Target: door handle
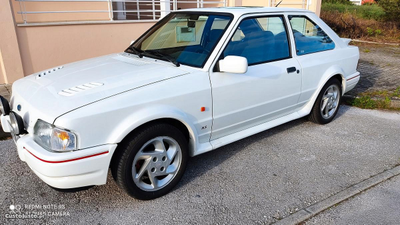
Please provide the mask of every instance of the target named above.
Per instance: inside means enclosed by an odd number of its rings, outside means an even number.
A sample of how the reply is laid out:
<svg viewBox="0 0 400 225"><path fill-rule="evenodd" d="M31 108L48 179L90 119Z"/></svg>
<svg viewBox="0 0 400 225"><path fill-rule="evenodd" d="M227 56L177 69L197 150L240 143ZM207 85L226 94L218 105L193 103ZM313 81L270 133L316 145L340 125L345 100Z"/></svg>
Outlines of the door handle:
<svg viewBox="0 0 400 225"><path fill-rule="evenodd" d="M291 67L287 68L287 73L291 73L296 72L296 67Z"/></svg>

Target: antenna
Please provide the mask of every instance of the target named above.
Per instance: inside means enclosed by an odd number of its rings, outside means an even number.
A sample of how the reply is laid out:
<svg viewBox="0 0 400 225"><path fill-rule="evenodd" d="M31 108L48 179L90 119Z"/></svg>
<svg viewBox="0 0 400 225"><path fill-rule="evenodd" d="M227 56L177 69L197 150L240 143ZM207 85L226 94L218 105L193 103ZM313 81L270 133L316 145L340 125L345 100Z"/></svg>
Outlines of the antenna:
<svg viewBox="0 0 400 225"><path fill-rule="evenodd" d="M278 7L281 3L283 0L282 0L274 7Z"/></svg>

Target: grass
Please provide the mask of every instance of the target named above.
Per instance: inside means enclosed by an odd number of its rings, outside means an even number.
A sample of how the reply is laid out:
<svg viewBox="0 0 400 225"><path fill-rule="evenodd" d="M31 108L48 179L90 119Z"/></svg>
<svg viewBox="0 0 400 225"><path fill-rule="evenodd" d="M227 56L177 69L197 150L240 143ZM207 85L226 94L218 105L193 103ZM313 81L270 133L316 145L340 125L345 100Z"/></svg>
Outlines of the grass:
<svg viewBox="0 0 400 225"><path fill-rule="evenodd" d="M393 98L400 98L400 86L393 90L391 91L387 90L383 90L364 92L360 94L357 98L350 100L346 103L353 106L365 109L383 109L396 110L400 110L400 108L392 107L392 106L391 102Z"/></svg>
<svg viewBox="0 0 400 225"><path fill-rule="evenodd" d="M394 90L391 91L387 90L380 90L365 92L360 95L364 96L379 97L383 98L382 97L394 98L392 97L400 98L400 86L399 86Z"/></svg>
<svg viewBox="0 0 400 225"><path fill-rule="evenodd" d="M385 99L373 99L369 96L362 96L353 100L352 99L351 105L354 106L365 109L392 109L390 108L390 104L391 100L390 99L386 97Z"/></svg>
<svg viewBox="0 0 400 225"><path fill-rule="evenodd" d="M392 97L395 97L400 98L400 86L398 87L397 88L392 94Z"/></svg>

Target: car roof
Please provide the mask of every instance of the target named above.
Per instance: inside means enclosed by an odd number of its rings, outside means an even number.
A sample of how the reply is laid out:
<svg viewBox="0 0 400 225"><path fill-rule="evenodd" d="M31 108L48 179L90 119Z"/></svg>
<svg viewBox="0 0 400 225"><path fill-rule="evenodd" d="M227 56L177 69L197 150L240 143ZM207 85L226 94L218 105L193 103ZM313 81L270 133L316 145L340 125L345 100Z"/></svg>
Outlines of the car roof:
<svg viewBox="0 0 400 225"><path fill-rule="evenodd" d="M314 13L310 11L304 9L273 7L263 7L251 6L249 7L244 6L240 7L226 7L204 8L196 8L179 10L174 12L188 11L193 12L211 12L226 13L230 13L235 15L236 16L240 16L245 14L262 13L267 13L288 12L303 12Z"/></svg>

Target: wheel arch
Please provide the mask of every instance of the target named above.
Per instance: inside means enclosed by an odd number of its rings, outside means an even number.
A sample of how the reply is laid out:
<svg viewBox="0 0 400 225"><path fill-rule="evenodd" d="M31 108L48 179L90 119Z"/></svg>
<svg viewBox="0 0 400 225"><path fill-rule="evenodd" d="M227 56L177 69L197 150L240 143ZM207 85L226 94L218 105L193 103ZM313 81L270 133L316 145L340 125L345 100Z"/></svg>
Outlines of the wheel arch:
<svg viewBox="0 0 400 225"><path fill-rule="evenodd" d="M188 127L184 123L177 119L173 118L164 117L164 118L155 119L144 123L135 128L124 137L120 142L122 142L126 139L133 135L138 131L154 124L159 124L163 123L171 125L179 129L183 134L188 142L189 143L190 138L191 140L190 133Z"/></svg>
<svg viewBox="0 0 400 225"><path fill-rule="evenodd" d="M315 103L318 96L322 89L329 80L333 79L337 79L341 84L341 95L343 96L345 88L346 88L346 80L344 76L344 72L343 69L337 66L333 66L329 68L325 71L319 82L318 87L312 96L309 101L299 112L300 115L303 116L309 115Z"/></svg>
<svg viewBox="0 0 400 225"><path fill-rule="evenodd" d="M334 75L324 83L326 84L329 80L333 79L337 79L341 84L341 95L343 96L346 84L346 80L343 75L338 73L339 74Z"/></svg>
<svg viewBox="0 0 400 225"><path fill-rule="evenodd" d="M189 156L193 156L197 148L197 143L198 135L196 130L193 124L190 120L186 114L175 109L169 108L151 108L136 112L127 118L123 119L117 128L113 130L113 134L107 142L114 143L120 143L129 138L141 129L147 126L158 123L164 123L169 124L179 129L184 135L188 142ZM118 152L118 146L114 153ZM139 118L141 120L134 120Z"/></svg>
<svg viewBox="0 0 400 225"><path fill-rule="evenodd" d="M182 137L176 129L182 129L186 133L184 126L178 120L167 118L161 118L141 125L127 135L118 145L110 161L109 167L112 175L117 184L127 193L134 198L142 200L148 200L160 197L171 191L173 187L177 184L182 177L186 167L189 153ZM161 152L155 149L151 149L149 155L145 156L148 152L146 147L153 144L155 140L159 140L160 136L164 136L165 134L174 140L169 146L176 144L181 147L174 152L181 152L170 158L170 147L164 146L166 151ZM156 186L157 180L163 180L168 179L164 183ZM174 164L173 169L168 172L169 166ZM161 137L165 145L167 137ZM147 179L147 184L143 185L143 179ZM148 171L146 175L143 171ZM137 154L143 154L138 157ZM158 133L155 137L154 133Z"/></svg>

